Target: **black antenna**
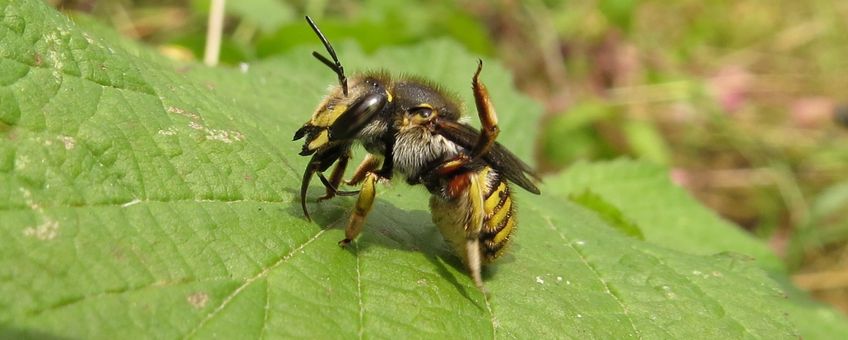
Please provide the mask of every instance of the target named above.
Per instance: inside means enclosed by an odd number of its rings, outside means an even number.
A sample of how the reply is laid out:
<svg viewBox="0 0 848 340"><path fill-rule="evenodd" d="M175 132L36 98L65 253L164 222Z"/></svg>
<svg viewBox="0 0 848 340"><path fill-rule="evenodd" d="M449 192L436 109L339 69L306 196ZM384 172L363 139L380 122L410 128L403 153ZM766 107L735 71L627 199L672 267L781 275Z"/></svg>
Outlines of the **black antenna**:
<svg viewBox="0 0 848 340"><path fill-rule="evenodd" d="M331 61L320 53L313 51L312 55L327 66L337 74L340 85L342 86L344 95L348 96L348 90L347 79L344 73L343 67L339 61L333 48L329 42L322 33L317 26L309 16L305 16L305 19L322 42L333 60Z"/></svg>

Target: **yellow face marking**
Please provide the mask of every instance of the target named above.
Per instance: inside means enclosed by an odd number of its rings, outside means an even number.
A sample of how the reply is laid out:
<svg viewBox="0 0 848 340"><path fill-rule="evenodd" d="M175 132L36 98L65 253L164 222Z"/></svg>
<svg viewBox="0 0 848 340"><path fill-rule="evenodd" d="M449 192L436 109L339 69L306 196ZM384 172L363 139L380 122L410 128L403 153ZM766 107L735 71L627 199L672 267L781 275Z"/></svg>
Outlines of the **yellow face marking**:
<svg viewBox="0 0 848 340"><path fill-rule="evenodd" d="M494 241L497 245L498 244L502 242L510 235L515 223L515 220L513 216L510 216L509 220L502 230L495 235Z"/></svg>
<svg viewBox="0 0 848 340"><path fill-rule="evenodd" d="M313 117L311 121L311 125L322 127L328 127L334 123L340 116L343 113L348 109L348 106L343 104L338 104L331 109L333 110L325 110L317 112Z"/></svg>
<svg viewBox="0 0 848 340"><path fill-rule="evenodd" d="M387 99L388 102L392 102L393 98L392 94L388 91L386 91Z"/></svg>
<svg viewBox="0 0 848 340"><path fill-rule="evenodd" d="M320 132L320 133L317 137L308 144L308 149L311 150L315 150L328 143L329 139L327 130L324 130Z"/></svg>

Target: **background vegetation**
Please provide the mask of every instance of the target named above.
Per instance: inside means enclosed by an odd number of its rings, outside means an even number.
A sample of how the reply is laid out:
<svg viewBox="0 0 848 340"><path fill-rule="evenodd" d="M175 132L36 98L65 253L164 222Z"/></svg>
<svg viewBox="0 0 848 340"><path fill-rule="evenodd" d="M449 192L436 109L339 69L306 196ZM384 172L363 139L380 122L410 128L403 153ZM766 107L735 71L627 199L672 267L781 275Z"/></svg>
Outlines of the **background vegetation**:
<svg viewBox="0 0 848 340"><path fill-rule="evenodd" d="M301 1L230 1L221 61L232 66L272 58L304 45L315 46L315 38L300 19L305 12L319 18L323 31L335 41L354 40L367 54L390 46L405 46L444 36L461 43L470 53L500 59L512 70L517 87L544 105L546 118L536 134L536 159L545 173L566 169L577 160L603 160L628 155L672 168L672 179L718 212L769 245L791 271L794 283L842 309L848 311L848 219L843 218L848 206L848 118L844 90L848 85L848 3L819 0L802 2L784 1L657 1L653 0L545 1ZM55 6L71 13L84 13L130 37L147 42L172 58L192 61L202 57L208 1L52 1Z"/></svg>

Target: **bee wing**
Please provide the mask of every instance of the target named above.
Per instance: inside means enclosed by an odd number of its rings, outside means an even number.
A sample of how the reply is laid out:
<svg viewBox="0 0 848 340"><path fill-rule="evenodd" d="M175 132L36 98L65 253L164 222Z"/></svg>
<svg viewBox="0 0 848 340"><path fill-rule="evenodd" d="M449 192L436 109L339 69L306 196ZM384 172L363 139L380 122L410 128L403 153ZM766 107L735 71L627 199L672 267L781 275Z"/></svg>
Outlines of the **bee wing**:
<svg viewBox="0 0 848 340"><path fill-rule="evenodd" d="M508 179L531 193L540 194L539 190L532 180L526 176L528 175L537 181L541 179L535 173L532 168L521 160L505 147L499 143L495 142L489 150L489 151L482 156L486 163ZM452 121L439 121L436 125L436 133L440 134L452 142L466 149L471 150L475 145L479 138L480 132L474 128L468 125Z"/></svg>

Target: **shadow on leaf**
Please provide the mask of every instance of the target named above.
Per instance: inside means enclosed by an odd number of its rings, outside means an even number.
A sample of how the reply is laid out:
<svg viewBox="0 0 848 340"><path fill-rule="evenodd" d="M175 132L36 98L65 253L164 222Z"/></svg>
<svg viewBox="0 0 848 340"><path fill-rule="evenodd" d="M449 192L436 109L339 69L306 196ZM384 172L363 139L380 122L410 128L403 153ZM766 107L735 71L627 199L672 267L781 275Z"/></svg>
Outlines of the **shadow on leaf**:
<svg viewBox="0 0 848 340"><path fill-rule="evenodd" d="M456 276L447 266L466 276L467 270L457 255L452 252L432 222L430 212L425 210L407 210L396 207L390 200L377 198L360 235L356 241L356 247L345 247L347 251L356 256L357 252L365 252L373 246L396 250L421 253L444 280L454 286L461 295L478 306L482 310L486 309L469 296L469 289L476 290L468 277L464 285ZM317 203L315 197L309 197L307 202L313 222L325 229L338 228L343 230L346 226L355 198L338 197ZM286 212L295 216L303 216L301 205L295 204L287 207ZM486 279L493 276L496 270L494 265L484 267L483 274ZM310 187L310 192L322 191L322 187ZM300 195L290 189L285 190Z"/></svg>

